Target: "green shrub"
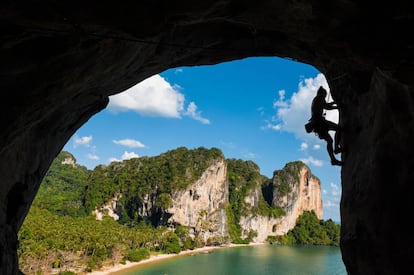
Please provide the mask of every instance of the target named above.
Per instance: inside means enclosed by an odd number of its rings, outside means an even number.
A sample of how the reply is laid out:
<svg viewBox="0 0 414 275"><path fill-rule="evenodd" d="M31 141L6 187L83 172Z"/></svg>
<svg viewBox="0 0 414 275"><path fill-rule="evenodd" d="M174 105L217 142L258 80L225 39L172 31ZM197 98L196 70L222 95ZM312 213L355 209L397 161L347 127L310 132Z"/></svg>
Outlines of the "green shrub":
<svg viewBox="0 0 414 275"><path fill-rule="evenodd" d="M280 236L270 236L266 239L269 243L278 244L289 244L312 245L322 245L339 246L340 229L340 225L336 224L331 220L324 221L318 219L314 211L305 211L302 215L298 217L295 228L289 231L286 235Z"/></svg>
<svg viewBox="0 0 414 275"><path fill-rule="evenodd" d="M146 259L150 257L150 253L149 253L148 249L144 248L139 248L137 249L133 249L128 252L127 259L132 262L138 262L144 259Z"/></svg>
<svg viewBox="0 0 414 275"><path fill-rule="evenodd" d="M196 246L196 242L190 238L186 239L183 243L183 249L188 250L193 250Z"/></svg>
<svg viewBox="0 0 414 275"><path fill-rule="evenodd" d="M178 237L175 233L171 233L173 234L170 234L165 244L165 251L167 254L174 253L179 253L181 250L180 242Z"/></svg>

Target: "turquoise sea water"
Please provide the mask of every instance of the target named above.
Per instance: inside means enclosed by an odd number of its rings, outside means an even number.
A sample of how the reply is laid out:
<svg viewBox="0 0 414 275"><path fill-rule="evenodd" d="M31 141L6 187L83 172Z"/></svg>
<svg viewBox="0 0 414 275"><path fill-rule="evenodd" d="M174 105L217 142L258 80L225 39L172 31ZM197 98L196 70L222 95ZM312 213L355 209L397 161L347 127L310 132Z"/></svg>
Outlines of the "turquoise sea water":
<svg viewBox="0 0 414 275"><path fill-rule="evenodd" d="M283 275L287 274L292 275L306 274L325 275L338 275L347 274L345 267L342 261L340 249L336 247L312 246L282 246L263 245L257 246L238 247L216 250L209 254L199 254L191 256L183 256L156 263L152 265L142 267L138 267L135 271L130 271L123 274L128 275L234 275L250 275L254 274L267 275Z"/></svg>

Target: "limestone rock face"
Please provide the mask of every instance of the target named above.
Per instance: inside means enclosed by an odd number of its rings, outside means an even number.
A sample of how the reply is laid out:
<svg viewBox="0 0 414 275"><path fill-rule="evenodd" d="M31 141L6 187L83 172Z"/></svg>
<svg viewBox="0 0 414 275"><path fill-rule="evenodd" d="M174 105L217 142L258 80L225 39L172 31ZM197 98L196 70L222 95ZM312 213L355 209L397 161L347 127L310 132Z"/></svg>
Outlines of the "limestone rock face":
<svg viewBox="0 0 414 275"><path fill-rule="evenodd" d="M305 211L314 211L318 218L322 220L323 212L323 208L321 194L321 184L319 179L312 175L309 167L300 162L288 163L285 168L281 170L275 171L269 190L273 193L272 207L281 207L287 214L277 219L267 217L254 215L242 216L240 223L245 235L250 231L254 230L258 234L254 239L255 242L263 242L269 236L283 235L295 227L297 218ZM253 190L245 201L253 205L258 205L251 203L258 202L258 190Z"/></svg>
<svg viewBox="0 0 414 275"><path fill-rule="evenodd" d="M313 210L319 219L322 219L323 214L320 181L319 179L312 175L310 169L306 165L295 163L290 163L282 170L276 171L273 178L273 184L274 188L273 195L272 206L278 206L283 208L287 214L288 217L292 217L292 220L289 226L295 225L296 221L294 217L298 217L304 211L309 211Z"/></svg>
<svg viewBox="0 0 414 275"><path fill-rule="evenodd" d="M410 33L414 24L414 11L409 1L378 1L374 3L363 1L229 1L131 1L127 3L92 1L63 1L5 1L0 6L0 89L2 93L0 121L0 252L0 274L17 274L17 233L38 189L40 183L53 159L78 128L107 105L109 95L118 93L152 75L177 66L210 64L253 56L279 56L313 65L326 76L334 99L339 103L345 153L341 156L345 162L342 172L343 197L341 203L342 227L341 250L348 273L360 274L401 273L410 268L414 238L409 238L396 242L395 237L407 232L407 226L403 221L413 213L408 194L413 194L412 169L414 165L412 121L414 70L414 47Z"/></svg>
<svg viewBox="0 0 414 275"><path fill-rule="evenodd" d="M74 167L76 167L76 163L75 159L71 157L68 157L64 159L61 163L62 164L70 165Z"/></svg>
<svg viewBox="0 0 414 275"><path fill-rule="evenodd" d="M120 203L119 201L122 196L123 195L116 195L111 201L104 205L100 207L95 208L95 209L92 213L96 218L97 220L101 220L106 216L113 218L115 220L119 220L121 213L122 208Z"/></svg>
<svg viewBox="0 0 414 275"><path fill-rule="evenodd" d="M178 224L192 227L196 234L205 241L211 238L220 238L228 236L227 227L227 221L225 208L228 203L229 190L227 180L227 170L225 161L222 159L217 161L207 169L197 181L189 186L185 190L177 192L173 197L173 206L166 210L171 216L167 221L172 224Z"/></svg>

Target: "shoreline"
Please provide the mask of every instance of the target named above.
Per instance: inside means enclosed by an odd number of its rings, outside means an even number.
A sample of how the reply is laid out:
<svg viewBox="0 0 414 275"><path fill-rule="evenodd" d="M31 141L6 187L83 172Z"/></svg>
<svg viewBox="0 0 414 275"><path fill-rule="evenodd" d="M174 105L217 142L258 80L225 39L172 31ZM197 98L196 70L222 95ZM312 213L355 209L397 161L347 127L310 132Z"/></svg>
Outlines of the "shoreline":
<svg viewBox="0 0 414 275"><path fill-rule="evenodd" d="M119 275L126 271L130 269L134 269L139 266L143 266L155 263L161 261L178 257L188 255L210 253L215 250L222 249L237 247L250 246L263 245L266 243L252 243L248 244L232 244L220 246L207 246L190 250L181 251L180 253L176 254L165 254L151 255L150 258L137 262L131 262L127 261L126 264L118 264L111 266L102 267L100 270L95 270L89 273L84 273L90 275Z"/></svg>

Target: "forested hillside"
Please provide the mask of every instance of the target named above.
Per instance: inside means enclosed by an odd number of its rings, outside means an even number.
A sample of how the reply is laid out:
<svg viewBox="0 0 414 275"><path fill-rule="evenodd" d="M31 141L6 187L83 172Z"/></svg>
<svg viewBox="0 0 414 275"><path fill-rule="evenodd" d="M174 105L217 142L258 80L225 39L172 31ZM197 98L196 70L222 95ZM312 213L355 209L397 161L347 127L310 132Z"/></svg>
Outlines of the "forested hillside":
<svg viewBox="0 0 414 275"><path fill-rule="evenodd" d="M78 165L74 156L67 152L61 152L54 160L47 174L41 184L37 195L31 207L36 207L48 210L57 214L75 216L81 216L86 214L85 209L83 205L84 191L88 183L89 172L86 167Z"/></svg>
<svg viewBox="0 0 414 275"><path fill-rule="evenodd" d="M25 274L45 274L67 270L73 272L90 271L103 265L114 264L127 261L138 261L148 257L152 253L177 253L182 250L209 245L215 245L225 242L248 243L255 234L251 232L243 239L239 222L240 216L248 214L277 217L285 214L282 209L270 206L263 197L262 189L270 180L261 175L259 167L254 162L231 159L224 160L222 152L218 149L199 148L192 150L182 147L154 157L143 157L121 162L114 162L107 166L101 165L90 171L76 163L76 159L69 152L61 152L54 161L42 183L37 196L19 233L20 245L19 249L20 267ZM197 237L197 232L192 228L178 224L166 226L165 210L173 203L172 197L197 181L207 168L219 160L225 161L227 169L226 178L228 189L227 205L223 205L227 218L228 238L205 240ZM338 245L339 239L339 226L330 221L320 221L311 214L305 214L298 221L298 227L284 236L268 240L273 243L286 243ZM101 222L91 214L92 210L111 200L117 194L121 194L120 202L122 209L118 222L106 216ZM257 201L253 204L248 204L247 200L253 194ZM192 200L197 200L197 194L192 193ZM143 213L141 209L146 209L147 213Z"/></svg>

